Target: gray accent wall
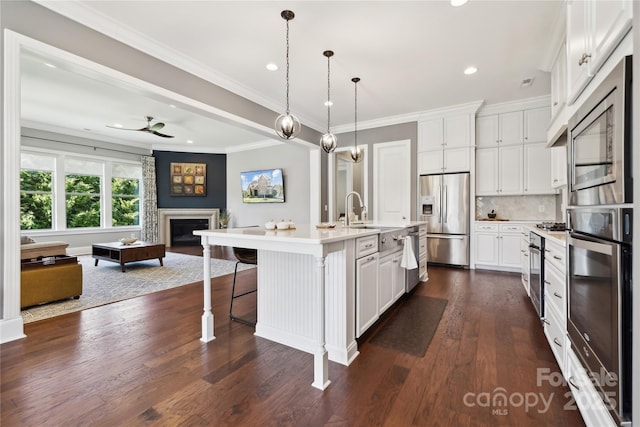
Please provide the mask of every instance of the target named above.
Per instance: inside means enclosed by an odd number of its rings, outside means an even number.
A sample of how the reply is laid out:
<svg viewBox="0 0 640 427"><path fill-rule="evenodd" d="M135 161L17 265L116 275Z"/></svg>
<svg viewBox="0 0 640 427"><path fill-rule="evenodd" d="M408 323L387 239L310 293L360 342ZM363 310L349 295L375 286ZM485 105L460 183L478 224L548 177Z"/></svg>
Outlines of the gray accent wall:
<svg viewBox="0 0 640 427"><path fill-rule="evenodd" d="M242 227L256 225L262 225L272 219L277 222L281 220L291 220L297 224L308 224L310 215L310 198L309 194L310 180L310 157L308 148L294 143L286 143L272 147L229 154L227 156L227 207L232 215L230 227ZM240 173L246 171L261 170L282 167L283 172L285 195L285 203L278 203L250 204L242 202Z"/></svg>

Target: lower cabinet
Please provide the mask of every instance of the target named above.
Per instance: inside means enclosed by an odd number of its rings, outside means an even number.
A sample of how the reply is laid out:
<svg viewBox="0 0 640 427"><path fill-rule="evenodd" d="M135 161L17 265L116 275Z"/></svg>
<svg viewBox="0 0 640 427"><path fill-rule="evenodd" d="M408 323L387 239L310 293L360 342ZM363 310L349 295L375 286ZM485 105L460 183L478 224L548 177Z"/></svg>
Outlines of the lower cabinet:
<svg viewBox="0 0 640 427"><path fill-rule="evenodd" d="M402 255L402 251L398 251L379 258L378 277L378 303L379 315L385 311L399 298L405 293L405 274L406 270L400 266Z"/></svg>
<svg viewBox="0 0 640 427"><path fill-rule="evenodd" d="M520 250L521 256L522 284L526 292L530 297L530 269L529 246L530 240L529 231L523 228L522 234L521 246Z"/></svg>
<svg viewBox="0 0 640 427"><path fill-rule="evenodd" d="M523 225L516 223L498 223L477 222L475 228L476 234L476 248L475 259L476 267L482 269L491 269L511 271L521 271L523 261L521 255L522 235Z"/></svg>
<svg viewBox="0 0 640 427"><path fill-rule="evenodd" d="M418 255L419 275L420 281L428 281L427 261L428 263L427 254L427 229L426 225L420 225L419 228L419 242Z"/></svg>
<svg viewBox="0 0 640 427"><path fill-rule="evenodd" d="M378 275L379 253L374 253L363 257L356 260L356 337L360 337L379 317L378 287Z"/></svg>

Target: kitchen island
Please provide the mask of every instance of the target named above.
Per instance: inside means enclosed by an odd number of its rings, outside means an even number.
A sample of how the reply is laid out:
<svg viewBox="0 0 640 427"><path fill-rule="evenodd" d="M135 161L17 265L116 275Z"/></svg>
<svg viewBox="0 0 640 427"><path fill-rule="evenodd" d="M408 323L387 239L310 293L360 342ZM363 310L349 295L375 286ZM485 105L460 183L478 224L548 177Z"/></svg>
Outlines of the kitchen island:
<svg viewBox="0 0 640 427"><path fill-rule="evenodd" d="M214 320L211 303L210 245L217 245L258 249L257 281L258 285L256 335L263 337L314 355L314 378L312 386L323 390L329 385L328 372L328 359L348 366L358 355L354 324L355 278L354 264L357 239L378 235L379 229L337 227L333 229L321 229L308 225L302 225L292 230L266 230L261 227L193 231L202 238L204 262L204 311L202 317L202 342L208 342L214 339Z"/></svg>

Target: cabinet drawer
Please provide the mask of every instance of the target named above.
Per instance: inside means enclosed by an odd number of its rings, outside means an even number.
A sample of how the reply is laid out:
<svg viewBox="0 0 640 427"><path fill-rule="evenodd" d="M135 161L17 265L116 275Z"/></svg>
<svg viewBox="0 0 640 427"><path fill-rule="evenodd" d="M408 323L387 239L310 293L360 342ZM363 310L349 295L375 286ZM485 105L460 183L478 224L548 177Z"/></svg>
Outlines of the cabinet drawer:
<svg viewBox="0 0 640 427"><path fill-rule="evenodd" d="M496 224L476 223L475 228L478 231L490 231L497 232L498 230L498 225Z"/></svg>
<svg viewBox="0 0 640 427"><path fill-rule="evenodd" d="M418 231L419 229L419 237L426 237L427 233L427 229L426 225L420 225Z"/></svg>
<svg viewBox="0 0 640 427"><path fill-rule="evenodd" d="M544 331L553 353L562 372L565 372L566 353L568 340L565 333L565 329L558 318L558 315L553 308L545 307L545 316L543 320L544 326Z"/></svg>
<svg viewBox="0 0 640 427"><path fill-rule="evenodd" d="M364 256L378 252L378 235L373 235L371 236L363 237L356 239L356 258L360 258Z"/></svg>
<svg viewBox="0 0 640 427"><path fill-rule="evenodd" d="M419 240L419 244L418 251L419 257L426 257L427 249L427 239L425 238L420 238Z"/></svg>
<svg viewBox="0 0 640 427"><path fill-rule="evenodd" d="M566 315L567 311L566 292L566 282L564 274L560 274L556 268L550 262L545 261L544 279L545 289L545 305L552 306L561 316L562 325L566 327Z"/></svg>
<svg viewBox="0 0 640 427"><path fill-rule="evenodd" d="M518 224L500 224L499 226L500 232L508 232L521 233L522 231L522 225Z"/></svg>
<svg viewBox="0 0 640 427"><path fill-rule="evenodd" d="M564 275L566 271L565 256L565 248L562 246L555 243L550 239L546 238L545 241L545 261L548 261L552 264Z"/></svg>

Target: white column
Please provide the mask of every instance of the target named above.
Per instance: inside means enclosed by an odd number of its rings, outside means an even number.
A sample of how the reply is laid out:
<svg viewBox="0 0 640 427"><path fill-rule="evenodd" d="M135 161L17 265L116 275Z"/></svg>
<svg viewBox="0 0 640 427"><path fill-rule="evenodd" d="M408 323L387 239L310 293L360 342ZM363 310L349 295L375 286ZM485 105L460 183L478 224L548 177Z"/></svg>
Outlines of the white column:
<svg viewBox="0 0 640 427"><path fill-rule="evenodd" d="M214 317L212 312L211 295L211 271L210 273L211 265L211 249L206 236L202 236L201 238L203 249L203 268L204 272L203 281L203 285L204 305L202 319L202 336L200 340L203 342L208 342L215 339L214 332Z"/></svg>
<svg viewBox="0 0 640 427"><path fill-rule="evenodd" d="M330 383L328 376L328 354L325 345L325 257L316 257L316 299L317 303L316 308L316 325L318 329L317 336L317 346L314 352L314 379L312 386L321 390L326 389Z"/></svg>

